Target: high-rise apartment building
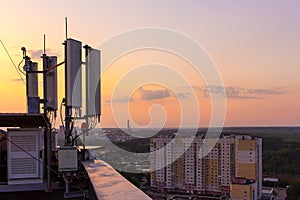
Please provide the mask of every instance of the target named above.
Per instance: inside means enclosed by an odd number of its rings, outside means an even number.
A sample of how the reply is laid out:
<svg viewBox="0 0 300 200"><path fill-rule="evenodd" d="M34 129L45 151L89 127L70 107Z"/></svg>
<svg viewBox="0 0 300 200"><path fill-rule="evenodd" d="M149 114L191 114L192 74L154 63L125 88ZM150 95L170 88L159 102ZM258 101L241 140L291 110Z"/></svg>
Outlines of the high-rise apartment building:
<svg viewBox="0 0 300 200"><path fill-rule="evenodd" d="M204 138L204 134L199 134L193 139L186 137L178 138L176 134L166 136L162 135L159 137L151 139L150 149L151 165L151 187L159 191L186 192L184 193L204 194L235 195L235 188L246 188L246 192L250 191L249 187L256 194L246 194L253 199L260 199L262 186L262 142L261 138L254 138L248 135L222 135L209 150L205 155L204 143L214 142ZM238 183L236 180L244 180L245 184ZM251 183L247 188L246 184Z"/></svg>
<svg viewBox="0 0 300 200"><path fill-rule="evenodd" d="M241 177L246 179L247 180L254 180L256 181L255 185L255 189L256 193L250 195L251 199L256 199L254 200L261 198L262 194L261 195L262 187L262 139L260 138L252 139L252 137L248 135L247 136L243 135L237 135L235 138L235 177ZM232 190L231 193L233 193L238 190ZM233 184L235 184L234 181Z"/></svg>

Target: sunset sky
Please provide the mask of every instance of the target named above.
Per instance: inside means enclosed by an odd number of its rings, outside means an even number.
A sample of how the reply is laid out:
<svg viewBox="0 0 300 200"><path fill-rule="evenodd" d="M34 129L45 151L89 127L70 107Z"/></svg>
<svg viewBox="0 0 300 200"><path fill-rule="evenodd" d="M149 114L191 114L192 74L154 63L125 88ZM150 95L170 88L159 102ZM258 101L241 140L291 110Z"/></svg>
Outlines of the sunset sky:
<svg viewBox="0 0 300 200"><path fill-rule="evenodd" d="M0 37L17 65L21 61L21 47L25 46L34 60L38 61L43 47L43 34L47 35L46 47L48 55L58 55L59 62L63 60L63 46L61 45L65 38L64 18L68 16L68 36L82 41L90 46L97 47L114 36L124 32L145 27L154 27L176 31L191 38L203 47L217 67L223 80L227 96L226 126L291 126L300 125L300 2L296 0L283 0L207 1L192 0L182 1L177 0L151 1L142 0L110 1L38 1L31 0L27 1L8 1L0 6ZM126 102L127 92L131 93L129 105L129 109L133 122L140 125L150 124L149 108L158 104L164 107L165 112L160 108L152 110L151 114L154 121L153 127L160 126L161 121L166 121L165 127L177 127L180 122L180 108L179 101L183 102L190 113L195 111L192 101L192 93L185 88L177 78L178 73L187 79L197 99L200 109L200 126L207 126L210 120L211 114L210 97L208 93L208 88L217 93L218 86L206 86L205 78L198 75L190 64L179 57L166 52L147 49L127 54L117 59L103 75L102 84L102 114L101 127L108 127L116 126L111 109L111 101L116 106L122 107ZM26 112L25 87L4 50L0 45L0 95L0 112ZM146 75L150 80L153 76L153 84L146 83L130 90L131 82L142 80ZM63 97L63 70L62 66L59 70L59 103ZM113 97L112 92L122 77L124 82ZM133 69L137 70L131 74L133 78L127 80L125 75ZM123 117L121 112L121 126L126 126L127 117ZM140 66L148 70L146 74L139 73ZM158 79L165 81L166 85L157 83ZM174 72L165 73L164 65L169 70ZM101 54L110 54L103 50Z"/></svg>

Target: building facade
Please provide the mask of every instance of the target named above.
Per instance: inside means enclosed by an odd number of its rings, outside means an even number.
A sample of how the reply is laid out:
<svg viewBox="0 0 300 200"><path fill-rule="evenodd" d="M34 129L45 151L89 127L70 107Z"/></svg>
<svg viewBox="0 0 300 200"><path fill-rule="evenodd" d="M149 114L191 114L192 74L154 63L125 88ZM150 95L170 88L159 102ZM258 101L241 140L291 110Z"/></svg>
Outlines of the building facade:
<svg viewBox="0 0 300 200"><path fill-rule="evenodd" d="M257 182L253 180L251 180L244 178L236 178L230 185L230 189L231 193L230 194L231 200L256 200L258 199Z"/></svg>
<svg viewBox="0 0 300 200"><path fill-rule="evenodd" d="M240 186L232 185L237 178L242 178L252 183L251 187L255 187L255 197L259 199L261 197L262 181L262 142L261 138L254 138L248 135L223 135L217 140L209 139L205 139L203 135L199 134L192 140L187 137L176 137L175 133L174 135L163 136L152 138L150 143L151 187L158 191L165 191L180 192L198 194L213 194L229 196L234 188L238 188Z"/></svg>

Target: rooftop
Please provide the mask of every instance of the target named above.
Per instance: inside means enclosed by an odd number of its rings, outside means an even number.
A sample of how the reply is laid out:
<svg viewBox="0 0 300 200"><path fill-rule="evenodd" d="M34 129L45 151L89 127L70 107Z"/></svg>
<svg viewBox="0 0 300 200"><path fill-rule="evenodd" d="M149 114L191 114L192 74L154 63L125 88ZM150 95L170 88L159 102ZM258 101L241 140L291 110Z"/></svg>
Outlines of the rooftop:
<svg viewBox="0 0 300 200"><path fill-rule="evenodd" d="M88 174L94 190L97 199L106 200L130 200L134 199L145 200L150 200L151 198L144 193L127 180L108 164L100 160L93 160L91 161L87 161L83 163L85 169Z"/></svg>

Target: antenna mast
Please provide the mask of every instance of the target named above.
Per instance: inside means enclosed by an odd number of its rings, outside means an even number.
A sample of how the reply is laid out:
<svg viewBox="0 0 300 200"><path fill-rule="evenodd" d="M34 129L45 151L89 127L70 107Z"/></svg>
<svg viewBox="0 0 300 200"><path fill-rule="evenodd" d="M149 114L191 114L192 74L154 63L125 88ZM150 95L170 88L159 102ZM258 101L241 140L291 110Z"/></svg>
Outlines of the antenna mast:
<svg viewBox="0 0 300 200"><path fill-rule="evenodd" d="M68 24L67 17L65 17L65 35L67 41L68 35Z"/></svg>
<svg viewBox="0 0 300 200"><path fill-rule="evenodd" d="M44 34L43 48L43 54L46 54L46 35Z"/></svg>

